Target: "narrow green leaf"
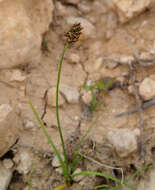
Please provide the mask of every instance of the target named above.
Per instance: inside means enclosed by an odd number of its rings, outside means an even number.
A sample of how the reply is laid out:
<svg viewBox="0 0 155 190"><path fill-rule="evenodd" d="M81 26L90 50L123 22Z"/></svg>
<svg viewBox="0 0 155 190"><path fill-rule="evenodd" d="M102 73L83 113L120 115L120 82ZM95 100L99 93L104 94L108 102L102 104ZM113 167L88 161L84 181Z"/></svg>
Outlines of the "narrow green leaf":
<svg viewBox="0 0 155 190"><path fill-rule="evenodd" d="M73 179L75 178L73 177L84 175L92 175L96 176L105 177L107 179L111 179L111 180L116 182L117 183L121 183L121 180L118 179L110 175L104 173L92 171L84 171L82 172L76 173L72 175Z"/></svg>
<svg viewBox="0 0 155 190"><path fill-rule="evenodd" d="M94 189L98 189L105 188L103 189L107 188L110 188L109 185L105 184L101 185L99 185L94 188Z"/></svg>
<svg viewBox="0 0 155 190"><path fill-rule="evenodd" d="M32 170L29 176L28 186L28 190L31 190L32 188L32 179L34 174L34 170L35 171L33 166L32 165Z"/></svg>
<svg viewBox="0 0 155 190"><path fill-rule="evenodd" d="M46 128L42 122L42 121L39 116L33 105L28 97L27 96L27 101L30 106L35 117L41 127L43 132L49 143L53 149L56 155L57 156L62 168L63 172L64 175L67 180L68 178L68 172L66 171L66 167L64 162L61 157L61 156L54 143L50 136L49 136L47 131Z"/></svg>
<svg viewBox="0 0 155 190"><path fill-rule="evenodd" d="M119 186L123 186L123 185L128 187L128 188L132 190L136 190L135 187L132 186L128 184L123 182L122 184L121 180L118 179L110 175L104 173L92 171L82 171L84 172L80 172L72 175L73 179L75 178L73 177L84 175L93 175L97 176L104 177L107 179L109 179L119 184L121 185Z"/></svg>

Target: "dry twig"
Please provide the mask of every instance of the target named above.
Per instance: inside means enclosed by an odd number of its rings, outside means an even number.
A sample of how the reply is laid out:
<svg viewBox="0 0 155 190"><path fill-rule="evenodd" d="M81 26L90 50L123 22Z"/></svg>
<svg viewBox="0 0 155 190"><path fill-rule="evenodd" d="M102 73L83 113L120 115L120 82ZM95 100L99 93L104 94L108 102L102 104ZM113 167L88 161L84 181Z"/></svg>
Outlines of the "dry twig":
<svg viewBox="0 0 155 190"><path fill-rule="evenodd" d="M123 116L132 114L138 112L138 109L136 108L134 108L126 112L121 113L116 115L115 117L119 117L117 118L122 117L123 117ZM153 100L148 101L143 104L142 105L143 110L144 109L149 107L155 104L155 99L151 99Z"/></svg>
<svg viewBox="0 0 155 190"><path fill-rule="evenodd" d="M48 100L47 96L48 90L46 90L44 94L45 103L43 113L41 117L41 120L43 120L46 113L47 105Z"/></svg>
<svg viewBox="0 0 155 190"><path fill-rule="evenodd" d="M139 122L141 135L140 136L140 157L143 162L144 162L145 157L144 152L144 126L143 111L142 104L140 98L137 87L135 84L134 73L133 65L131 64L129 64L130 70L130 78L132 86L133 86L134 92L136 99L137 104L137 108L139 115Z"/></svg>
<svg viewBox="0 0 155 190"><path fill-rule="evenodd" d="M133 86L134 92L136 99L137 104L137 108L139 115L139 122L141 135L140 136L140 157L143 162L144 162L145 158L143 157L145 157L144 144L144 124L143 113L142 104L138 91L137 87L135 83L134 66L132 63L129 63L130 73L130 78L132 86ZM127 35L123 35L124 37L127 41L130 47L136 62L140 64L141 63L139 57L139 56L131 41L130 37Z"/></svg>

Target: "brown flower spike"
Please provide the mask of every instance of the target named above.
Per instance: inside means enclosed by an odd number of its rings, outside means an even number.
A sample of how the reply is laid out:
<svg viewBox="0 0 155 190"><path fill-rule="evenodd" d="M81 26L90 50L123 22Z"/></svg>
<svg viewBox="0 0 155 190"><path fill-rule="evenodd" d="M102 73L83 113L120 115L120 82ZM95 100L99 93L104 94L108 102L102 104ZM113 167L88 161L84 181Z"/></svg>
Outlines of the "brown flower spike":
<svg viewBox="0 0 155 190"><path fill-rule="evenodd" d="M82 28L80 23L76 23L78 24L74 24L71 28L65 35L65 36L67 39L66 40L68 44L72 44L78 41L79 38L82 32L81 33Z"/></svg>

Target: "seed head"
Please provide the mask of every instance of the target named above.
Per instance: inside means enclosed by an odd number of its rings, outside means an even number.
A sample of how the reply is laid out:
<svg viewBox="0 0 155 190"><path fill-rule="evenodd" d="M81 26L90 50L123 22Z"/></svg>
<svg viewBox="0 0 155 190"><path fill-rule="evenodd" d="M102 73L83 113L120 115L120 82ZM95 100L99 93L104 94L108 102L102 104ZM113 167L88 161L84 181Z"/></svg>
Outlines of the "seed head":
<svg viewBox="0 0 155 190"><path fill-rule="evenodd" d="M71 28L65 35L65 36L67 39L66 40L68 44L72 44L76 42L76 40L77 42L79 38L82 32L81 33L82 28L80 23L76 23L78 24L74 24Z"/></svg>

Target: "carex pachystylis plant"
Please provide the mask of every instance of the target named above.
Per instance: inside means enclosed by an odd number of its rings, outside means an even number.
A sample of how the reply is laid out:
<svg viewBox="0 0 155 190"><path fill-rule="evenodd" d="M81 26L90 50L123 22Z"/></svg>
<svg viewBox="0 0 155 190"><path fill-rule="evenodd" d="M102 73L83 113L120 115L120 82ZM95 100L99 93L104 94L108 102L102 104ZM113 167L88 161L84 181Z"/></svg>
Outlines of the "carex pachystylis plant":
<svg viewBox="0 0 155 190"><path fill-rule="evenodd" d="M65 34L66 38L66 42L59 61L57 78L56 93L56 112L57 124L61 141L62 148L64 157L64 160L62 157L60 152L57 148L54 142L47 132L47 130L33 105L29 98L27 98L27 100L34 114L34 115L42 129L43 132L48 141L57 157L60 163L63 173L66 183L61 185L54 189L56 190L60 190L70 185L74 182L74 178L77 176L84 175L91 175L100 176L114 181L118 184L122 184L121 180L107 174L94 171L85 171L78 173L74 173L75 169L76 169L79 162L79 157L78 157L80 150L81 147L84 141L88 134L99 118L100 116L97 117L92 123L85 134L81 139L76 151L75 150L75 155L72 160L72 164L69 164L68 160L66 147L65 144L61 126L59 115L59 95L58 97L61 75L62 65L64 57L66 50L79 40L79 38L82 32L82 28L80 24L81 23L78 23L73 25L69 31Z"/></svg>

